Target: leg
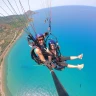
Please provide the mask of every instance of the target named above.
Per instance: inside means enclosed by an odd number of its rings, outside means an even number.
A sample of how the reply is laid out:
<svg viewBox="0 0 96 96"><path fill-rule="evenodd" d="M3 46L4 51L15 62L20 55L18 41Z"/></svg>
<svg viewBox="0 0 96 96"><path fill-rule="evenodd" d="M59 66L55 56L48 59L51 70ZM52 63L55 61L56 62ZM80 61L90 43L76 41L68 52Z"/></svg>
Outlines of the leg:
<svg viewBox="0 0 96 96"><path fill-rule="evenodd" d="M82 59L83 55L84 54L81 54L77 56L70 56L70 60L78 59Z"/></svg>
<svg viewBox="0 0 96 96"><path fill-rule="evenodd" d="M71 60L78 59L82 59L83 55L84 54L81 54L77 56L71 56L67 57L63 56L60 57L61 61Z"/></svg>
<svg viewBox="0 0 96 96"><path fill-rule="evenodd" d="M60 59L62 62L67 60L71 60L70 57L61 56Z"/></svg>
<svg viewBox="0 0 96 96"><path fill-rule="evenodd" d="M79 65L74 65L68 64L68 66L66 67L71 68L76 68L80 70L84 67L84 64L79 64L81 65L77 64Z"/></svg>
<svg viewBox="0 0 96 96"><path fill-rule="evenodd" d="M59 65L64 66L68 68L76 68L80 70L84 67L84 64L82 64L78 65L80 64L76 65L68 64L64 62L59 62Z"/></svg>

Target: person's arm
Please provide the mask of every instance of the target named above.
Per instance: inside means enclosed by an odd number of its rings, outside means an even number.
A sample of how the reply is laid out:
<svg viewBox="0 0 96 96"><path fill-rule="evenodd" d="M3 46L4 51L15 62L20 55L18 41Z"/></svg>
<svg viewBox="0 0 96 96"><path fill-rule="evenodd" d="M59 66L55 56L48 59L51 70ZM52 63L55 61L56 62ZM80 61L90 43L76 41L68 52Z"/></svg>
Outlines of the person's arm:
<svg viewBox="0 0 96 96"><path fill-rule="evenodd" d="M40 49L38 48L37 47L35 51L36 53L39 57L42 62L44 62L45 65L51 70L52 70L52 66L49 64L52 62L45 60L45 59Z"/></svg>
<svg viewBox="0 0 96 96"><path fill-rule="evenodd" d="M49 34L49 32L46 32L43 34L44 38L48 36Z"/></svg>
<svg viewBox="0 0 96 96"><path fill-rule="evenodd" d="M49 63L50 62L52 61L52 56L48 56Z"/></svg>
<svg viewBox="0 0 96 96"><path fill-rule="evenodd" d="M52 60L52 55L51 57L52 53L49 51L48 47L46 51L47 52L51 55L49 56L48 57L49 62L53 61Z"/></svg>
<svg viewBox="0 0 96 96"><path fill-rule="evenodd" d="M51 55L53 54L49 51L48 47L46 51L47 52Z"/></svg>
<svg viewBox="0 0 96 96"><path fill-rule="evenodd" d="M46 61L40 49L38 48L36 48L35 51L36 53L39 57L42 62L45 62Z"/></svg>

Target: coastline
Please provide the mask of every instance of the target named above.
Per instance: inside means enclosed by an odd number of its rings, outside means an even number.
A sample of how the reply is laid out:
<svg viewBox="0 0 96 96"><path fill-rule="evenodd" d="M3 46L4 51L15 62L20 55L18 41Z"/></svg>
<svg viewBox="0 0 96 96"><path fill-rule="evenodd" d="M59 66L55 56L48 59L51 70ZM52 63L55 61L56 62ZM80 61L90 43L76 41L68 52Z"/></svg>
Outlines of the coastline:
<svg viewBox="0 0 96 96"><path fill-rule="evenodd" d="M9 51L14 44L22 35L24 31L23 29L19 32L21 33L17 36L18 31L19 31L18 29L17 33L15 31L15 35L12 40L6 48L0 57L1 61L2 60L0 68L0 92L2 95L0 96L5 96L5 92L4 83L4 60Z"/></svg>

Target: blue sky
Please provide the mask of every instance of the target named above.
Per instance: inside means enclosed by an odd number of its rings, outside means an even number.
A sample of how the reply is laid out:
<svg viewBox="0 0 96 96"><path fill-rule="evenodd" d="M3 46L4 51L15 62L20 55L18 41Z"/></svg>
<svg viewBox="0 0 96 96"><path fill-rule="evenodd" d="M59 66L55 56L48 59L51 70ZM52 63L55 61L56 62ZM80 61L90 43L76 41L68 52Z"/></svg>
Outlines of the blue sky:
<svg viewBox="0 0 96 96"><path fill-rule="evenodd" d="M96 0L25 0L20 0L25 10L26 11L29 9L28 2L29 1L30 5L30 9L34 11L40 9L45 8L49 6L50 6L50 2L51 2L51 6L54 6L52 7L56 6L71 5L79 5L92 6L96 7ZM18 12L18 10L16 6L15 1L16 1L17 4L21 12L22 12L20 5L19 0L4 0L0 0L0 7L1 5L0 10L0 14L1 12L4 16L9 14L12 15L12 13L7 7L8 5L8 8L9 6L12 11L12 8L11 8L9 3L7 2L10 1L10 2L16 11ZM4 4L4 1L7 5L7 6ZM6 12L8 13L4 12L5 9L5 11L8 11ZM2 8L4 9L4 10L3 11ZM1 13L0 15L1 17Z"/></svg>

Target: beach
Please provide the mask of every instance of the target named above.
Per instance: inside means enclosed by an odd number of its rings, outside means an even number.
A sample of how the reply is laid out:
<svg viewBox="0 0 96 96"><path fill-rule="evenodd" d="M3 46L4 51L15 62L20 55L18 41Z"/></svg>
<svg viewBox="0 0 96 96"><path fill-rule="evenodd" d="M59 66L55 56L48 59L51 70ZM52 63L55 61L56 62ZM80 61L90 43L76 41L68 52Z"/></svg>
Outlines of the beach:
<svg viewBox="0 0 96 96"><path fill-rule="evenodd" d="M0 73L0 92L2 95L0 96L5 96L4 93L5 92L4 89L4 60L9 51L14 44L21 36L24 31L23 32L23 28L21 31L19 30L16 31L14 36L12 40L9 44L5 49L0 57L0 58L2 61L1 60ZM17 37L17 33L20 31L21 32Z"/></svg>

